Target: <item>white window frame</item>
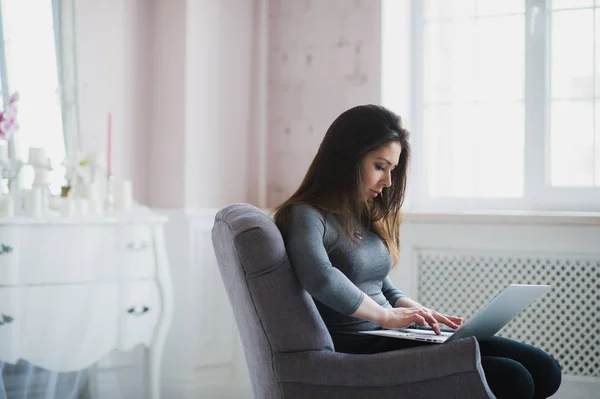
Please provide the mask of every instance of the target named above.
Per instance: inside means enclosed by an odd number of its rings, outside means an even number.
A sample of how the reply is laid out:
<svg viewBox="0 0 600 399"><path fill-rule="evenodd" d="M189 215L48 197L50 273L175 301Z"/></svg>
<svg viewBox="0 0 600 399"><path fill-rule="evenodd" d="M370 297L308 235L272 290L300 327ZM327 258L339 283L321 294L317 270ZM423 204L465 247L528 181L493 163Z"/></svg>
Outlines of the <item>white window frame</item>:
<svg viewBox="0 0 600 399"><path fill-rule="evenodd" d="M56 57L59 87L59 93L61 100L61 107L64 143L66 156L69 158L75 156L78 147L79 115L76 85L77 80L76 71L75 14L75 0L47 0L52 2L56 51ZM8 76L4 45L4 36L1 5L3 0L0 0L0 88L5 108L10 96L10 76ZM8 141L11 157L18 153L19 137L18 133Z"/></svg>
<svg viewBox="0 0 600 399"><path fill-rule="evenodd" d="M76 0L52 0L55 18L57 18L56 23L59 29L55 32L58 36L56 40L58 44L57 51L57 57L59 76L60 93L62 105L63 131L65 142L65 151L67 159L70 164L75 164L79 145L80 120L79 117L79 103L77 85L76 28Z"/></svg>
<svg viewBox="0 0 600 399"><path fill-rule="evenodd" d="M525 15L525 117L524 192L522 198L465 198L445 197L433 198L428 195L427 166L423 144L422 98L423 88L423 26L420 22L423 14L423 2L418 0L406 0L403 5L392 4L393 0L384 0L382 26L383 37L382 94L384 105L390 105L402 114L409 114L408 127L411 132L412 162L407 205L410 211L428 212L499 211L600 211L600 188L563 188L551 187L549 183L549 75L549 2L545 0L527 0ZM411 60L401 65L393 66L392 56L386 56L386 51L395 51L390 43L394 40L385 36L390 34L408 39L409 43L401 58ZM408 69L408 80L400 78L405 86L394 90L405 90L410 87L408 96L393 99L392 89L388 83L399 79L392 77L394 71ZM410 27L400 32L392 27L390 12L394 13L401 12L407 13ZM407 20L395 15L395 21Z"/></svg>

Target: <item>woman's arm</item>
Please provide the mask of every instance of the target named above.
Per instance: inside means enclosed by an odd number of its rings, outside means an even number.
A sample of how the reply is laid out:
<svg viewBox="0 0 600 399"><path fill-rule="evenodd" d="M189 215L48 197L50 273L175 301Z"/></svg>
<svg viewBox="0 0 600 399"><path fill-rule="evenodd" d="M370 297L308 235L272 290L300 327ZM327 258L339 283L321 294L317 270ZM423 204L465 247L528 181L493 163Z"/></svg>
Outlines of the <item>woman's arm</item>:
<svg viewBox="0 0 600 399"><path fill-rule="evenodd" d="M383 281L382 286L382 292L388 301L393 307L397 300L406 296L403 292L394 286L391 280L388 275Z"/></svg>
<svg viewBox="0 0 600 399"><path fill-rule="evenodd" d="M396 289L388 278L386 278L387 282L387 289L391 291L395 290L403 295L394 301L393 308L401 308L420 309L424 310L434 318L436 322L442 323L451 328L455 329L460 327L463 323L463 319L459 317L442 314L434 310L428 308L415 301L404 294L400 291ZM384 281L384 288L386 285ZM423 325L418 323L416 324ZM436 330L434 327L434 331Z"/></svg>
<svg viewBox="0 0 600 399"><path fill-rule="evenodd" d="M339 270L332 265L324 243L325 222L322 215L313 207L304 204L292 206L290 224L285 233L285 241L287 253L296 275L303 288L313 297L328 307L342 314L350 315L356 311L366 295Z"/></svg>
<svg viewBox="0 0 600 399"><path fill-rule="evenodd" d="M408 297L409 296L403 296L396 301L393 306L396 308L401 307L423 307L422 305Z"/></svg>
<svg viewBox="0 0 600 399"><path fill-rule="evenodd" d="M426 308L384 308L363 292L339 270L332 265L324 245L324 221L322 215L315 209L306 205L296 205L292 210L291 224L285 235L286 250L298 279L305 290L312 296L320 302L339 313L349 315L374 322L386 328L402 328L414 323L423 326L427 324L431 325L434 330L439 333L436 320Z"/></svg>

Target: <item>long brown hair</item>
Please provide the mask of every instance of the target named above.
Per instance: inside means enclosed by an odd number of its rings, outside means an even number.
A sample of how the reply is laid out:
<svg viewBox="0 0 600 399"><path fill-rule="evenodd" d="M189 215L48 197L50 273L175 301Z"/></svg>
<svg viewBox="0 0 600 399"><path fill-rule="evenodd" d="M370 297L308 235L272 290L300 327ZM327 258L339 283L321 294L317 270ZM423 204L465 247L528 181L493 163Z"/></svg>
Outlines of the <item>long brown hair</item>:
<svg viewBox="0 0 600 399"><path fill-rule="evenodd" d="M291 205L301 203L312 205L324 214L329 212L338 215L344 234L353 240L356 220L364 229L371 229L381 237L391 254L394 267L400 258L399 240L401 217L400 210L405 198L407 171L410 160L409 132L403 128L400 116L383 107L375 105L363 105L349 109L336 118L327 131L317 153L312 162L300 186L292 196L275 209L274 220L284 235L290 219ZM364 158L370 152L393 141L399 142L402 148L398 166L391 173L392 185L383 189L382 194L374 199L365 200L362 187L361 164Z"/></svg>

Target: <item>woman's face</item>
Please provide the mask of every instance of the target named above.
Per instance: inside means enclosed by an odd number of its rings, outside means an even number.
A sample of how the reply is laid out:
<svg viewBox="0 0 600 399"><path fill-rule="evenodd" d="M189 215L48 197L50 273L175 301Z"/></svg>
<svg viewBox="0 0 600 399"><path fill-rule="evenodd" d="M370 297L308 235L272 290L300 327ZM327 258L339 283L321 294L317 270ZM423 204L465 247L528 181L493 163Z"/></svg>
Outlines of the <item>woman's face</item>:
<svg viewBox="0 0 600 399"><path fill-rule="evenodd" d="M398 164L402 148L399 142L392 141L384 145L379 148L368 153L364 158L361 165L361 171L363 186L363 190L367 199L370 198L375 198L380 195L384 187L390 187L392 183L391 172Z"/></svg>

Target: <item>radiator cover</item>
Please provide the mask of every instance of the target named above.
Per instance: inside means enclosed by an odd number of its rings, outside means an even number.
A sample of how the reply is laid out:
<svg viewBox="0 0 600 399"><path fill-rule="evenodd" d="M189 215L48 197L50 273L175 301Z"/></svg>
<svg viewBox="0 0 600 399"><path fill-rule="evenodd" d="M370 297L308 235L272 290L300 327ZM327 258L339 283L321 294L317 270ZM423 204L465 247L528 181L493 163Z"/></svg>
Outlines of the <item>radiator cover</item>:
<svg viewBox="0 0 600 399"><path fill-rule="evenodd" d="M548 284L552 286L552 290L534 303L500 331L498 335L534 345L553 355L562 365L564 374L600 378L600 257L561 254L556 256L531 253L501 253L488 251L417 249L415 253L418 271L418 301L436 310L469 319L508 284Z"/></svg>

